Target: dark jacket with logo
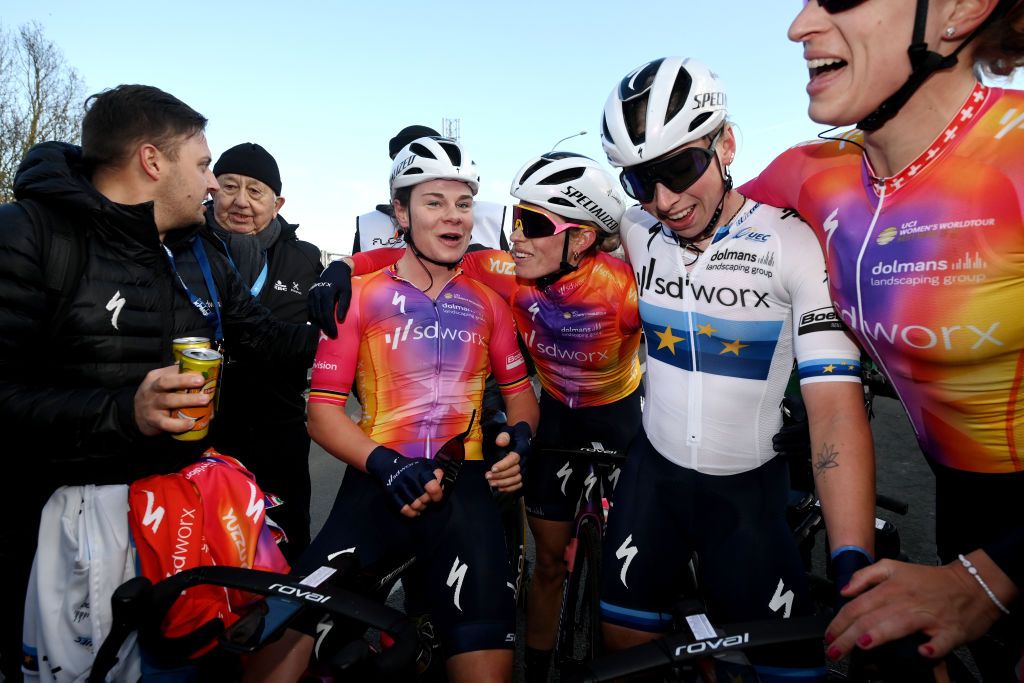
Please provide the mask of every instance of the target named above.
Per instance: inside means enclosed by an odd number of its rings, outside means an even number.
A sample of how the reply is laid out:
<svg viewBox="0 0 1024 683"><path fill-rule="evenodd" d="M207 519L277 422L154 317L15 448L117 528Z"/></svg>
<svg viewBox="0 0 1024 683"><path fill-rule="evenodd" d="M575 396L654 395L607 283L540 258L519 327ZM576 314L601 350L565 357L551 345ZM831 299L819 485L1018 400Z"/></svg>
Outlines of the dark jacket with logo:
<svg viewBox="0 0 1024 683"><path fill-rule="evenodd" d="M307 386L307 375L312 359L296 362L285 362L271 358L259 358L248 361L235 359L229 352L230 363L226 371L221 406L224 420L215 425L215 440L219 441L220 435L228 430L259 429L266 430L269 426L302 424L305 418L305 390ZM281 234L267 252L268 276L256 298L279 320L304 325L308 319L306 302L309 289L317 280L323 268L320 259L320 251L315 245L298 239L296 233L298 225L287 223L280 215ZM202 234L211 248L226 254L226 245L211 230L205 229Z"/></svg>
<svg viewBox="0 0 1024 683"><path fill-rule="evenodd" d="M81 152L76 146L46 142L32 149L21 164L15 183L15 196L45 206L55 220L69 221L84 234L85 262L69 302L59 319L51 319L54 309L45 289L45 227L35 224L17 202L0 206L0 418L7 458L35 467L34 493L44 494L55 485L73 483L125 483L149 474L175 471L193 458L205 443L175 441L167 435L143 437L134 423L134 396L147 371L172 364L172 339L184 336L214 337L214 329L186 295L177 275L201 299L212 299L193 248L198 228L171 231L160 245L151 203L129 206L112 203L93 187L81 167ZM215 249L206 249L218 295L226 345L240 358L268 358L309 365L316 349L316 328L278 322L251 295L227 261ZM164 250L164 245L173 253L174 267Z"/></svg>

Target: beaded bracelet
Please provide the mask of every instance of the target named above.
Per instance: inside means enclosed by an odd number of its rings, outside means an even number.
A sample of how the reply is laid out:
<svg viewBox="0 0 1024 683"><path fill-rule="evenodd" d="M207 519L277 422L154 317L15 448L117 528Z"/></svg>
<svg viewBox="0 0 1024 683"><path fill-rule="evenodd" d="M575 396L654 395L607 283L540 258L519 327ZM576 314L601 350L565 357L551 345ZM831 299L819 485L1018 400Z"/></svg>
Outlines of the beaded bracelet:
<svg viewBox="0 0 1024 683"><path fill-rule="evenodd" d="M961 563L968 572L978 583L982 588L988 597L997 607L1000 611L1006 615L1011 614L1005 605L1001 602L980 575L977 568L961 553L958 557Z"/></svg>

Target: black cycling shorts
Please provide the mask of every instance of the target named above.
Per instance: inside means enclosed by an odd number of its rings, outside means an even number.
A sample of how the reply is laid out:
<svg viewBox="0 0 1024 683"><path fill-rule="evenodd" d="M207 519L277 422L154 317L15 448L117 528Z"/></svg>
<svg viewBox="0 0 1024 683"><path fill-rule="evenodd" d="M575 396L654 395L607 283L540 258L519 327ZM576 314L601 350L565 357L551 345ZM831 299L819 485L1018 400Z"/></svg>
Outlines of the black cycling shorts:
<svg viewBox="0 0 1024 683"><path fill-rule="evenodd" d="M354 548L363 567L415 553L424 588L424 597L447 656L485 649L513 649L515 645L515 605L512 578L499 512L484 477L488 465L480 461L466 461L463 466L450 497L441 504L432 506L419 518L409 519L399 513L379 482L353 467L347 469L329 518L293 570L298 576L306 575L326 563L328 555Z"/></svg>
<svg viewBox="0 0 1024 683"><path fill-rule="evenodd" d="M724 624L813 614L801 559L785 516L789 487L788 466L778 457L752 471L728 476L707 475L674 464L658 453L642 430L631 446L611 507L602 560L601 614L604 621L623 627L648 632L666 632L673 628L672 608L682 589L682 578L693 552L698 558L698 581L711 621ZM784 662L786 666L816 666L824 661L820 645L776 650L776 656L757 657L750 653L751 660Z"/></svg>
<svg viewBox="0 0 1024 683"><path fill-rule="evenodd" d="M639 429L641 422L641 390L639 386L632 394L615 402L601 406L570 408L543 391L540 397L540 418L533 456L528 462L524 486L525 505L529 515L552 521L573 521L585 481L586 467L578 462L571 462L567 457L543 452L544 446L569 449L593 446L597 442L605 449L624 452ZM618 479L617 467L605 483L605 491L613 491Z"/></svg>

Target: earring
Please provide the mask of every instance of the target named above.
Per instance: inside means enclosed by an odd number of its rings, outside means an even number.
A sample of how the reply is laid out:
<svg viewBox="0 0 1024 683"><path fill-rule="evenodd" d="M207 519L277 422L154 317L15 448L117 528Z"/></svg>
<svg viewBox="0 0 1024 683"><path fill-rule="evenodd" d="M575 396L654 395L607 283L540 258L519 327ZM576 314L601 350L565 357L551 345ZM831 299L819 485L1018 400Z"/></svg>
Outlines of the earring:
<svg viewBox="0 0 1024 683"><path fill-rule="evenodd" d="M574 250L571 254L571 257L572 261L578 261L579 257L579 252Z"/></svg>
<svg viewBox="0 0 1024 683"><path fill-rule="evenodd" d="M954 26L949 26L945 29L944 33L947 38L951 38L955 36L956 30Z"/></svg>

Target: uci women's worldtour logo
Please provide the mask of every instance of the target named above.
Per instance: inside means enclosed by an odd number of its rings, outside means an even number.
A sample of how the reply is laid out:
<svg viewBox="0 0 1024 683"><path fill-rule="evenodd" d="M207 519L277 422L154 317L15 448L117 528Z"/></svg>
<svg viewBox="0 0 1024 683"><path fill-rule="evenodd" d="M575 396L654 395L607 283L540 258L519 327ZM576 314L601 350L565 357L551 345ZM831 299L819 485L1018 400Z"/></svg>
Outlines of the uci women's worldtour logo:
<svg viewBox="0 0 1024 683"><path fill-rule="evenodd" d="M926 223L920 223L916 219L903 222L898 226L890 226L883 229L876 235L875 242L880 246L886 246L894 242L904 242L921 238L940 237L963 229L982 229L996 225L996 219L992 217L984 217Z"/></svg>

